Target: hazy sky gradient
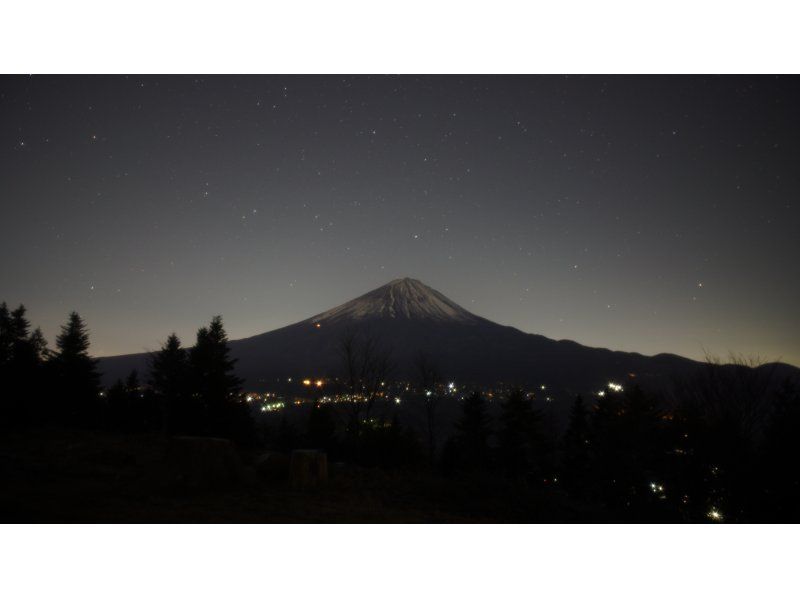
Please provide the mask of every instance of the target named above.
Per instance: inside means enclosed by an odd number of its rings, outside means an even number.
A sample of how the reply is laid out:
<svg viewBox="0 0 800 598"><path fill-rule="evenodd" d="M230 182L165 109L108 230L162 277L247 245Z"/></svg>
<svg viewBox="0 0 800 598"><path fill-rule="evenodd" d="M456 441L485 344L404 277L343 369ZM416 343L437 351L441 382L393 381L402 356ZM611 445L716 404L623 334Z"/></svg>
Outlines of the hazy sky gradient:
<svg viewBox="0 0 800 598"><path fill-rule="evenodd" d="M416 277L478 315L548 337L652 354L667 351L701 359L705 350L724 355L731 351L800 364L800 279L798 275L800 171L800 80L796 77L130 77L0 77L0 300L24 304L51 342L70 309L79 310L91 327L94 354L105 355L155 349L173 329L189 344L197 328L220 312L232 339L256 334L306 318L398 277Z"/></svg>

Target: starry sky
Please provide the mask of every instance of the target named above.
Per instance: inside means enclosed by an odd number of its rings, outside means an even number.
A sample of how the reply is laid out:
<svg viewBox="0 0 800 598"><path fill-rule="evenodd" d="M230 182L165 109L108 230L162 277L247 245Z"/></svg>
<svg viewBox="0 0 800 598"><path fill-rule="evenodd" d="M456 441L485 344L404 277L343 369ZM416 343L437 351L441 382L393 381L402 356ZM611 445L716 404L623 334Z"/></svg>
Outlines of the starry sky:
<svg viewBox="0 0 800 598"><path fill-rule="evenodd" d="M23 304L51 342L69 310L79 310L91 327L93 353L100 356L156 349L173 329L190 344L196 329L221 312L231 339L245 337L305 319L401 276L418 278L481 317L554 338L649 354L672 352L695 358L732 352L800 365L800 205L800 81L799 77L313 76L48 77L4 76L0 78L0 300Z"/></svg>

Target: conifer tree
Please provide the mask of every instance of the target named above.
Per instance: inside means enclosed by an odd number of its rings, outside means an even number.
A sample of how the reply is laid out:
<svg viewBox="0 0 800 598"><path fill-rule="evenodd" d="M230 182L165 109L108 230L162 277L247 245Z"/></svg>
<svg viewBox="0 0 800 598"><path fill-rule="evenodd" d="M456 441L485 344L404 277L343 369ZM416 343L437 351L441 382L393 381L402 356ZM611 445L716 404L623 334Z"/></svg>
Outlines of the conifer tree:
<svg viewBox="0 0 800 598"><path fill-rule="evenodd" d="M156 397L161 415L161 426L164 433L186 432L191 426L186 424L190 418L188 398L191 390L190 385L187 355L177 335L173 333L167 339L161 350L151 356L151 384Z"/></svg>
<svg viewBox="0 0 800 598"><path fill-rule="evenodd" d="M56 340L57 349L52 359L55 386L54 390L58 395L56 407L59 413L66 417L67 421L83 425L97 423L97 400L99 392L99 376L96 369L98 360L91 358L88 352L90 343L87 327L77 312L72 312L67 323L61 327L61 331Z"/></svg>
<svg viewBox="0 0 800 598"><path fill-rule="evenodd" d="M198 331L196 345L191 349L190 360L193 382L193 399L199 400L202 410L202 422L200 426L202 433L227 436L242 436L249 435L249 413L245 405L240 402L240 397L242 380L234 374L235 359L231 358L226 335L221 316L215 316L208 327L203 327Z"/></svg>
<svg viewBox="0 0 800 598"><path fill-rule="evenodd" d="M0 369L4 373L4 369L11 358L12 352L12 346L13 342L11 332L11 321L10 314L6 302L0 303Z"/></svg>
<svg viewBox="0 0 800 598"><path fill-rule="evenodd" d="M46 345L39 329L30 334L30 324L25 315L27 309L22 305L10 312L4 302L0 307L0 392L2 399L0 406L0 419L5 427L14 426L30 422L35 415L34 411L44 391L44 382L42 372L44 349Z"/></svg>
<svg viewBox="0 0 800 598"><path fill-rule="evenodd" d="M774 404L773 411L768 421L760 450L757 483L750 485L758 489L757 507L766 520L774 522L797 521L800 516L800 471L797 466L800 456L800 387L787 379L773 398Z"/></svg>
<svg viewBox="0 0 800 598"><path fill-rule="evenodd" d="M568 426L564 436L563 449L563 475L565 486L571 491L580 493L584 490L589 470L589 451L590 447L589 432L586 407L582 396L578 395L572 405L569 416Z"/></svg>
<svg viewBox="0 0 800 598"><path fill-rule="evenodd" d="M21 304L10 314L10 325L13 342L24 342L28 339L30 325L25 316L26 312L26 308Z"/></svg>
<svg viewBox="0 0 800 598"><path fill-rule="evenodd" d="M545 443L544 437L541 427L541 414L533 407L532 402L520 388L511 391L503 404L500 418L499 445L503 468L511 475L529 474L533 473L540 474L542 467L542 459Z"/></svg>
<svg viewBox="0 0 800 598"><path fill-rule="evenodd" d="M47 342L39 326L31 333L29 340L30 344L36 359L41 365L46 360L48 355Z"/></svg>
<svg viewBox="0 0 800 598"><path fill-rule="evenodd" d="M485 401L480 392L474 391L461 404L461 417L456 423L456 435L454 439L454 449L457 453L457 466L463 469L469 470L486 468L489 461L489 453L488 440L491 432L490 421L486 408Z"/></svg>
<svg viewBox="0 0 800 598"><path fill-rule="evenodd" d="M12 366L14 340L13 340L11 316L6 303L4 301L0 306L0 424L3 428L10 427L16 424L16 412L17 401L15 384L12 379L13 365Z"/></svg>
<svg viewBox="0 0 800 598"><path fill-rule="evenodd" d="M312 447L318 448L329 451L334 447L336 427L332 406L328 404L324 404L317 401L313 406L309 414L307 425L307 440Z"/></svg>
<svg viewBox="0 0 800 598"><path fill-rule="evenodd" d="M592 457L591 477L602 498L610 508L630 511L642 508L661 492L658 488L663 487L663 457L667 449L662 444L663 437L659 410L652 396L643 392L640 388L634 387L626 390L624 394L610 393L599 399L592 417L591 433Z"/></svg>
<svg viewBox="0 0 800 598"><path fill-rule="evenodd" d="M111 387L107 394L108 419L112 428L118 431L127 432L143 432L154 428L151 400L151 394L140 383L137 370L133 369L124 383L120 380Z"/></svg>
<svg viewBox="0 0 800 598"><path fill-rule="evenodd" d="M221 316L215 316L208 327L203 327L198 331L196 345L191 349L190 360L195 380L196 387L195 391L199 396L208 409L227 403L241 391L241 381L233 372L236 360L229 357L230 350L227 343L227 336L224 329Z"/></svg>

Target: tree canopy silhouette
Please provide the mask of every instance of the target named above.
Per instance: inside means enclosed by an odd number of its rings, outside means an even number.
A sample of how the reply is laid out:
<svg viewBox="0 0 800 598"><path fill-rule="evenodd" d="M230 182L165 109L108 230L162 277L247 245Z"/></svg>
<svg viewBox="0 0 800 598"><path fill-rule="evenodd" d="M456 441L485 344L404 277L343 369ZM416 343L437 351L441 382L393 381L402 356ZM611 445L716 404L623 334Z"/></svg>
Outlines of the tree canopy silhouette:
<svg viewBox="0 0 800 598"><path fill-rule="evenodd" d="M208 327L203 327L198 330L196 344L189 352L189 364L191 369L192 389L191 399L199 401L200 421L197 432L212 435L219 435L227 437L249 435L249 413L246 407L240 400L242 380L234 374L236 360L230 357L227 335L224 329L221 316L215 316Z"/></svg>
<svg viewBox="0 0 800 598"><path fill-rule="evenodd" d="M45 390L43 374L43 368L46 355L46 343L39 328L30 333L30 325L25 316L26 310L23 304L11 312L4 301L0 306L0 392L3 398L0 402L0 425L7 427L28 423L35 417L35 404L40 401Z"/></svg>
<svg viewBox="0 0 800 598"><path fill-rule="evenodd" d="M542 417L540 412L534 408L532 402L520 388L516 388L509 392L507 397L503 403L500 418L500 427L498 436L501 464L502 468L509 474L516 476L532 474L537 477L541 477L545 445L546 444L542 428Z"/></svg>
<svg viewBox="0 0 800 598"><path fill-rule="evenodd" d="M179 432L186 433L192 425L186 422L189 417L189 410L188 401L190 392L189 383L189 371L187 354L176 334L172 333L158 352L152 354L150 358L151 386L160 410L162 431L167 434Z"/></svg>
<svg viewBox="0 0 800 598"><path fill-rule="evenodd" d="M473 391L461 402L461 414L455 425L455 433L448 450L452 464L457 470L468 471L484 470L489 466L491 457L488 443L491 432L491 421L487 411L484 396L478 391Z"/></svg>
<svg viewBox="0 0 800 598"><path fill-rule="evenodd" d="M68 322L61 327L61 331L56 340L57 349L50 360L54 386L53 390L57 395L56 410L71 422L84 425L97 423L98 396L100 391L99 376L97 369L97 360L91 357L88 352L90 344L87 326L77 312L73 311L69 316Z"/></svg>

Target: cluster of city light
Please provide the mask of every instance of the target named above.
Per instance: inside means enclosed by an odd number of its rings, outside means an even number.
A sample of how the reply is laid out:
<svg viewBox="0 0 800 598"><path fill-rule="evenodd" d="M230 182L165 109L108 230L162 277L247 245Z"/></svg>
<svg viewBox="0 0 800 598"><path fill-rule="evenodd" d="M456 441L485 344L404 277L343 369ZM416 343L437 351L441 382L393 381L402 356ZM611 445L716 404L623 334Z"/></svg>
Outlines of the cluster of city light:
<svg viewBox="0 0 800 598"><path fill-rule="evenodd" d="M316 399L318 403L351 403L370 402L370 397L359 395L336 394ZM459 394L459 389L454 381L442 384L435 389L423 389L423 397L430 398L439 392L455 396ZM620 393L624 391L623 385L613 381L609 381L606 387L594 393L599 398L605 397L609 393ZM329 386L323 378L318 379L309 377L297 380L303 387L321 389ZM249 393L244 395L245 400L249 403L256 401L262 402L274 398L280 398L278 393ZM392 401L398 405L402 402L400 396L392 396L394 392L388 390L376 392L372 398ZM310 402L308 397L294 397L289 400L290 404L299 405ZM271 403L275 406L261 411L271 411L285 407L285 403ZM404 381L398 390L410 392L414 390ZM495 397L495 392L487 391L485 395L488 401ZM554 397L545 395L541 398L546 402L554 402ZM395 386L394 383L380 382L380 387ZM542 384L538 386L543 392L547 389L546 385ZM527 394L529 399L535 399L533 392ZM289 377L286 382L292 382L293 378ZM504 391L499 391L501 396L505 396Z"/></svg>
<svg viewBox="0 0 800 598"><path fill-rule="evenodd" d="M302 384L305 386L315 386L319 388L323 387L324 381L320 379L314 380L306 378L302 380Z"/></svg>
<svg viewBox="0 0 800 598"><path fill-rule="evenodd" d="M652 492L662 499L666 498L665 492L664 494L665 489L663 485L652 481L649 485Z"/></svg>
<svg viewBox="0 0 800 598"><path fill-rule="evenodd" d="M278 398L277 393L271 393L267 392L262 394L256 393L249 393L245 395L246 402L250 403L254 401L265 400L272 398Z"/></svg>
<svg viewBox="0 0 800 598"><path fill-rule="evenodd" d="M279 410L285 407L285 402L278 402L276 403L272 403L264 405L260 408L262 412L270 412Z"/></svg>
<svg viewBox="0 0 800 598"><path fill-rule="evenodd" d="M720 522L724 519L722 513L717 509L712 507L707 514L708 518L712 520L712 521L716 521Z"/></svg>
<svg viewBox="0 0 800 598"><path fill-rule="evenodd" d="M369 398L356 395L340 395L328 396L320 397L317 402L326 404L329 403L349 403L368 402ZM298 398L294 400L294 404L299 405L303 403L312 402L308 399Z"/></svg>

